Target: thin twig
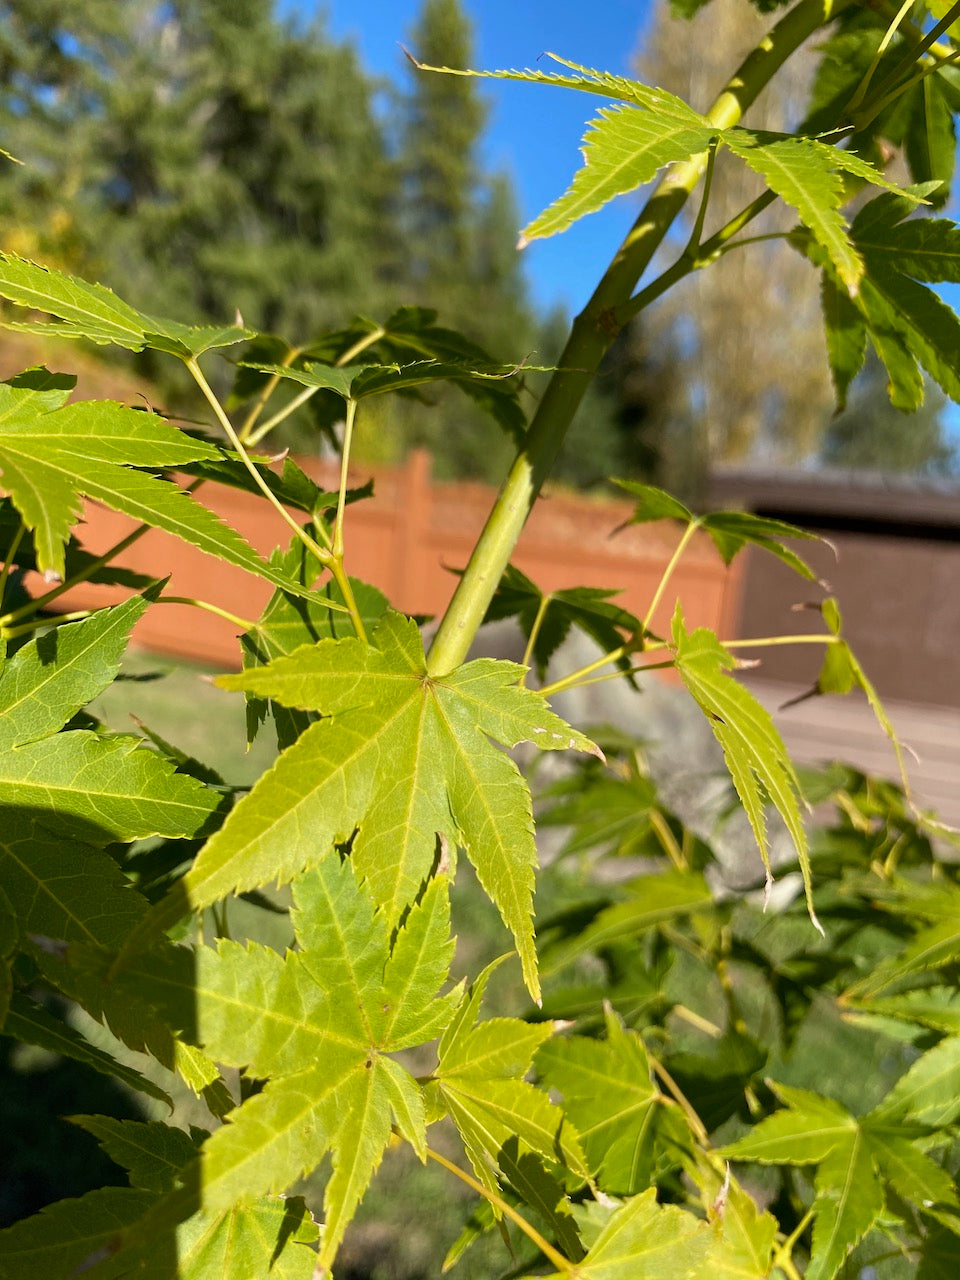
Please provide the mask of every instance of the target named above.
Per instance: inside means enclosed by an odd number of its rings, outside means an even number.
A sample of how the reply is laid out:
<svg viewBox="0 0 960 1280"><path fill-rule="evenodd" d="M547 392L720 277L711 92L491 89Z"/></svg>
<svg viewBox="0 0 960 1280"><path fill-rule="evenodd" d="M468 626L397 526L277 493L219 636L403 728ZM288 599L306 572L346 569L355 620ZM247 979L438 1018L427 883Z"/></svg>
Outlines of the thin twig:
<svg viewBox="0 0 960 1280"><path fill-rule="evenodd" d="M507 1217L522 1231L557 1269L569 1273L573 1272L574 1264L557 1251L537 1230L500 1196L482 1184L432 1148L426 1147L426 1156L439 1164L453 1174Z"/></svg>

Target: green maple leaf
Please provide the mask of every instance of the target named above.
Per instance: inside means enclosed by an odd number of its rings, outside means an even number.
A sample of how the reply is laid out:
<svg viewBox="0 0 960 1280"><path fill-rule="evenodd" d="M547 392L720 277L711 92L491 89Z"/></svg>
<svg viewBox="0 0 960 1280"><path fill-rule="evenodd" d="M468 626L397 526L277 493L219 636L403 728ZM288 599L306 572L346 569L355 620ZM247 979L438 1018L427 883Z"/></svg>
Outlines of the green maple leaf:
<svg viewBox="0 0 960 1280"><path fill-rule="evenodd" d="M867 347L867 328L847 290L838 285L832 275L824 271L821 280L821 302L828 353L828 360L835 392L837 413L846 408L849 386L864 365Z"/></svg>
<svg viewBox="0 0 960 1280"><path fill-rule="evenodd" d="M524 574L512 564L507 567L483 621L490 622L515 616L527 640L534 636L531 656L539 677L544 679L550 659L566 638L572 627L576 627L591 638L607 653L619 648L628 637L641 634L642 627L639 619L611 601L617 590L584 587L547 592L542 591ZM617 660L622 671L630 667L630 658L626 655Z"/></svg>
<svg viewBox="0 0 960 1280"><path fill-rule="evenodd" d="M261 667L278 658L290 655L299 647L325 638L334 639L353 636L353 626L346 614L327 607L330 601L346 609L342 594L336 583L328 581L322 591L314 592L313 599L305 599L281 590L275 591L254 628L240 637L244 668ZM247 740L252 742L269 713L273 718L280 750L292 744L308 725L318 718L315 714L285 707L247 694ZM286 577L307 587L322 571L320 564L297 537L285 552L275 551L271 563ZM388 607L387 599L376 587L351 578L355 604L368 635L373 632Z"/></svg>
<svg viewBox="0 0 960 1280"><path fill-rule="evenodd" d="M721 747L735 787L752 826L767 873L768 885L772 882L764 805L767 800L776 807L794 843L803 877L809 914L815 926L822 932L813 907L809 848L801 810L802 798L800 784L781 737L770 716L749 691L726 673L737 665L734 656L724 648L712 631L703 627L687 633L678 602L673 624L673 642L677 669L687 689L703 711Z"/></svg>
<svg viewBox="0 0 960 1280"><path fill-rule="evenodd" d="M190 1133L177 1127L157 1122L122 1120L96 1115L74 1115L69 1120L94 1136L104 1151L114 1162L127 1171L131 1186L160 1193L171 1190L176 1184L180 1170L196 1157L200 1138L208 1136L203 1131L195 1130Z"/></svg>
<svg viewBox="0 0 960 1280"><path fill-rule="evenodd" d="M674 1205L658 1206L655 1189L650 1189L628 1201L609 1218L584 1258L564 1272L552 1273L548 1280L686 1280L695 1275L708 1274L703 1270L713 1238L710 1226Z"/></svg>
<svg viewBox="0 0 960 1280"><path fill-rule="evenodd" d="M597 753L597 748L550 711L543 697L516 684L523 668L490 658L470 662L439 680L428 676L420 637L414 622L388 611L368 645L354 638L322 640L264 666L222 678L219 683L302 710L320 712L324 718L308 728L232 812L223 828L203 848L181 884L160 904L127 946L132 951L187 912L235 892L290 878L333 855L334 846L351 840L351 856L368 889L392 923L397 921L433 867L440 846L464 846L484 887L514 935L530 991L539 994L531 921L535 852L529 791L514 763L490 741L510 746L529 739L545 750L575 749Z"/></svg>
<svg viewBox="0 0 960 1280"><path fill-rule="evenodd" d="M687 1136L686 1126L654 1086L645 1047L637 1034L625 1030L620 1019L607 1008L605 1042L580 1036L549 1039L537 1052L536 1067L543 1084L562 1096L564 1110L577 1130L590 1169L604 1193L627 1196L649 1186L665 1146L679 1150Z"/></svg>
<svg viewBox="0 0 960 1280"><path fill-rule="evenodd" d="M114 1257L117 1240L159 1202L157 1191L140 1187L106 1187L76 1199L60 1201L0 1233L0 1279L19 1280L26 1276L42 1276L49 1280L62 1280L81 1273L95 1280L122 1280L133 1275L149 1280L236 1280L240 1276L270 1276L272 1280L311 1280L317 1259L314 1246L319 1233L301 1199L264 1198L235 1206L223 1214L198 1212L160 1241L154 1240ZM179 1135L192 1147L186 1133L159 1125L140 1125L139 1142L159 1146L158 1129ZM102 1143L111 1154L121 1154L116 1141Z"/></svg>
<svg viewBox="0 0 960 1280"><path fill-rule="evenodd" d="M176 773L172 765L157 753L143 748L142 739L128 736L103 737L86 730L59 731L76 710L110 683L132 625L147 606L141 596L78 623L66 625L23 646L3 668L0 681L0 808L19 826L36 821L50 834L78 838L94 846L152 836L191 837L201 834L222 802L220 795L185 775Z"/></svg>
<svg viewBox="0 0 960 1280"><path fill-rule="evenodd" d="M322 391L328 391L344 399L362 400L377 395L396 393L406 395L415 394L418 387L438 382L448 382L458 387L493 418L519 442L526 428L526 417L519 401L519 386L515 377L522 369L516 365L493 363L487 356L477 360L476 353L472 352L443 360L429 359L400 364L370 363L347 366L328 365L307 361L288 365L262 364L251 366L263 373ZM523 364L522 372L546 372L550 369Z"/></svg>
<svg viewBox="0 0 960 1280"><path fill-rule="evenodd" d="M783 521L746 512L718 512L697 516L679 500L657 487L633 481L617 480L618 486L637 498L638 502L627 524L641 524L666 519L676 520L688 527L694 525L708 534L725 564L729 565L740 551L748 545L756 546L774 555L807 580L818 581L815 572L783 540L818 539L817 535Z"/></svg>
<svg viewBox="0 0 960 1280"><path fill-rule="evenodd" d="M925 986L920 989L881 999L871 999L865 1007L867 1012L884 1017L890 1017L930 1027L936 1030L960 1036L960 992L949 986ZM956 940L957 954L960 954L960 938ZM851 1011L855 1013L857 1006L853 1005Z"/></svg>
<svg viewBox="0 0 960 1280"><path fill-rule="evenodd" d="M18 992L14 992L3 1028L5 1034L25 1044L35 1045L53 1054L79 1062L103 1074L120 1080L128 1087L164 1102L172 1109L173 1104L166 1092L133 1068L122 1063L103 1050L90 1043L71 1025L54 1016L47 1008L37 1004Z"/></svg>
<svg viewBox="0 0 960 1280"><path fill-rule="evenodd" d="M186 1080L200 1090L218 1076L192 1052L184 1057L166 1029L140 1003L123 1002L111 988L72 967L62 956L62 944L116 947L147 913L148 904L101 845L158 834L173 838L195 836L212 822L223 798L130 737L102 738L87 731L58 731L78 710L109 685L116 674L132 627L148 605L138 596L79 622L63 625L22 646L0 671L0 876L16 913L18 931L35 962L56 987L78 1000L94 1017L107 1019L115 1033L133 1048L148 1048L170 1068L180 1059ZM21 1007L11 1029L25 1040L39 1043L53 1031ZM99 1069L110 1069L110 1058L67 1036L58 1051L83 1058Z"/></svg>
<svg viewBox="0 0 960 1280"><path fill-rule="evenodd" d="M6 664L0 674L0 809L5 817L0 831L0 861L4 881L18 905L23 931L65 941L93 942L119 938L146 909L144 900L132 890L113 860L95 849L114 841L161 835L174 838L195 836L208 827L223 798L182 773L157 753L144 749L138 737L102 737L85 730L57 732L82 706L112 681L132 626L148 605L140 596L77 623L65 625L24 645ZM64 859L64 838L73 843L72 857Z"/></svg>
<svg viewBox="0 0 960 1280"><path fill-rule="evenodd" d="M0 253L0 296L31 310L40 310L58 318L56 322L4 321L5 327L22 331L82 338L101 344L112 343L133 351L148 347L184 358L197 356L213 348L228 346L253 337L251 332L237 325L196 327L147 315L126 304L109 289L5 253Z"/></svg>
<svg viewBox="0 0 960 1280"><path fill-rule="evenodd" d="M960 322L952 309L927 285L960 280L960 231L951 220L940 218L907 218L913 207L910 193L884 193L863 207L851 225L851 240L865 267L857 297L843 301L835 281L833 265L826 265L818 249L805 246L812 261L824 267L823 306L831 368L841 408L850 382L862 366L867 335L888 372L890 403L906 411L915 411L923 402L923 369L953 400L960 400L960 384L955 359L960 339ZM913 188L913 194L930 195L930 183Z"/></svg>
<svg viewBox="0 0 960 1280"><path fill-rule="evenodd" d="M66 402L76 379L36 369L0 383L0 479L27 527L32 531L38 569L62 578L65 570L65 550L72 526L82 518L82 497L93 499L128 516L165 530L199 549L279 585L291 586L265 564L243 537L173 483L147 473L202 459L218 460L221 452L214 446L184 434L155 413L142 412L110 401Z"/></svg>
<svg viewBox="0 0 960 1280"><path fill-rule="evenodd" d="M914 1121L922 1124L941 1126L951 1124L960 1113L960 1036L949 1036L920 1057L896 1083L873 1114L886 1121Z"/></svg>
<svg viewBox="0 0 960 1280"><path fill-rule="evenodd" d="M620 901L603 907L588 924L579 924L575 932L551 944L544 958L545 972L556 972L585 952L598 950L620 939L633 937L645 930L679 917L692 915L713 908L713 895L704 877L698 873L672 870L642 877L634 883L632 891Z"/></svg>
<svg viewBox="0 0 960 1280"><path fill-rule="evenodd" d="M700 1189L703 1205L713 1230L714 1239L710 1247L704 1274L714 1280L767 1280L771 1273L771 1255L775 1246L778 1224L771 1212L762 1211L753 1199L731 1175L729 1165L718 1161L697 1147L693 1151L693 1163L687 1168Z"/></svg>
<svg viewBox="0 0 960 1280"><path fill-rule="evenodd" d="M196 1159L199 1142L206 1134L199 1130L186 1131L157 1122L121 1121L101 1116L73 1116L70 1120L92 1134L111 1158L129 1173L131 1188L105 1188L74 1200L60 1201L0 1233L0 1278L42 1275L52 1280L84 1272L99 1280L117 1280L134 1274L150 1280L168 1280L174 1273L181 1280L231 1280L238 1275L270 1274L280 1280L310 1280L316 1260L316 1251L307 1247L317 1242L318 1231L300 1199L265 1198L232 1207L225 1213L198 1212L165 1237L117 1254L124 1232L139 1221L178 1185L183 1171Z"/></svg>
<svg viewBox="0 0 960 1280"><path fill-rule="evenodd" d="M433 1075L428 1096L432 1120L448 1114L456 1126L478 1178L491 1190L496 1189L498 1164L508 1180L519 1159L532 1152L554 1167L557 1163L585 1180L590 1174L575 1129L546 1094L524 1080L538 1048L554 1033L551 1023L528 1023L512 1018L495 1018L477 1023L486 983L494 966L489 966L463 996L455 1015L440 1042L437 1068Z"/></svg>
<svg viewBox="0 0 960 1280"><path fill-rule="evenodd" d="M625 106L601 109L598 119L591 121L582 149L585 165L576 175L568 191L524 229L520 244L566 230L575 220L597 210L614 198L648 182L663 165L703 152L717 132L707 119L679 98L665 90L623 77L599 72L549 53L545 54L574 74L560 74L529 70L467 71L417 64L422 69L446 74L508 80L568 88L623 102Z"/></svg>
<svg viewBox="0 0 960 1280"><path fill-rule="evenodd" d="M79 575L85 580L109 585L120 585L135 591L145 591L155 582L154 578L114 563L98 564L99 558L82 548L75 535L71 535L65 547L65 578L72 578ZM38 562L32 533L24 525L18 512L9 498L2 498L0 502L0 560L8 561L23 571L38 571ZM25 596L22 603L28 602Z"/></svg>
<svg viewBox="0 0 960 1280"><path fill-rule="evenodd" d="M864 270L863 262L851 241L840 208L847 197L839 170L896 193L903 199L903 192L883 176L881 172L852 152L829 146L813 138L784 135L735 127L722 133L723 142L752 169L763 177L771 190L792 207L826 252L839 278L851 295L856 293ZM906 198L915 202L920 198L911 195Z"/></svg>
<svg viewBox="0 0 960 1280"><path fill-rule="evenodd" d="M436 877L406 916L391 946L389 921L357 883L353 861L330 857L294 884L294 927L300 950L281 956L266 947L221 941L216 949L166 949L151 965L123 972L121 987L144 993L184 1035L217 1060L245 1068L268 1084L235 1111L203 1147L199 1167L141 1229L157 1234L196 1209L201 1188L203 1209L212 1214L227 1209L238 1197L280 1192L331 1154L333 1171L325 1191L326 1224L320 1262L329 1266L347 1225L391 1138L391 1122L425 1159L425 1116L421 1087L389 1054L425 1044L440 1035L453 1015L460 993L438 996L452 958L446 878Z"/></svg>
<svg viewBox="0 0 960 1280"><path fill-rule="evenodd" d="M874 1111L858 1120L838 1103L805 1090L777 1084L771 1086L788 1107L760 1122L747 1136L719 1151L725 1158L772 1164L817 1164L811 1261L805 1274L815 1280L832 1280L853 1247L866 1235L884 1210L883 1182L888 1182L902 1198L922 1210L937 1202L955 1209L959 1202L951 1177L914 1143L929 1134L928 1125L948 1123L960 1107L956 1102L957 1049L948 1042L920 1058Z"/></svg>
<svg viewBox="0 0 960 1280"><path fill-rule="evenodd" d="M579 219L598 210L615 197L632 191L650 181L663 166L698 154L707 149L717 130L701 115L678 98L661 90L642 110L633 105L601 109L597 118L591 121L583 142L584 167L577 172L567 192L524 228L520 244L564 231Z"/></svg>

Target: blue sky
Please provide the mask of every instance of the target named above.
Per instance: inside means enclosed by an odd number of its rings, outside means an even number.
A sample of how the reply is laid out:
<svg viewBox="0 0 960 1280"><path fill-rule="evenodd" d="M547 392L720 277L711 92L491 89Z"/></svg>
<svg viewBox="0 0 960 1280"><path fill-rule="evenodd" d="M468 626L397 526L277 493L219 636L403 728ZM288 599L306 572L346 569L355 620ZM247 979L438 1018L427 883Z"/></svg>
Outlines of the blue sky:
<svg viewBox="0 0 960 1280"><path fill-rule="evenodd" d="M647 0L599 0L594 7L581 0L463 0L474 23L477 68L496 69L534 66L539 55L548 50L583 64L618 73L631 74L631 57L639 46L648 11ZM487 167L510 174L520 206L522 225L562 194L581 162L579 146L587 120L600 104L596 98L571 91L497 81L479 85L490 112L483 157ZM523 252L524 263L536 302L544 308L561 303L570 313L581 308L630 225L638 207L636 198L624 198L558 237L532 244ZM321 16L332 35L355 42L368 69L397 81L409 76L400 44L408 44L421 0L331 0L315 5L299 0L288 0L287 8Z"/></svg>

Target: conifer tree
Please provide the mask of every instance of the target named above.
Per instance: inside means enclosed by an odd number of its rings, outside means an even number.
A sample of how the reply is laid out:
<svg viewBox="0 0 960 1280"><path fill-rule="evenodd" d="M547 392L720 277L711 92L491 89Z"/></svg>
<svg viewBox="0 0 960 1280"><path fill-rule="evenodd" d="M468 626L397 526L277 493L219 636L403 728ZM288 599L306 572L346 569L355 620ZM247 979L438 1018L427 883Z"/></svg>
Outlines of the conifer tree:
<svg viewBox="0 0 960 1280"><path fill-rule="evenodd" d="M444 321L460 325L499 358L514 359L527 354L519 347L533 336L516 242L521 221L508 180L502 175L487 176L482 170L477 151L487 115L474 80L415 72L404 106L404 125L400 157L404 188L408 281L417 298L441 311ZM463 68L474 66L471 24L458 0L425 0L411 38L417 58L430 65Z"/></svg>
<svg viewBox="0 0 960 1280"><path fill-rule="evenodd" d="M270 0L199 0L43 3L7 0L0 6L0 110L6 147L24 162L22 169L7 164L0 180L0 206L9 210L3 232L7 247L60 254L56 225L36 245L18 244L31 224L30 212L54 192L70 193L75 264L123 286L137 304L220 321L231 319L238 308L249 323L293 335L345 321L354 310L382 306L384 289L395 268L393 168L371 105L371 87L351 48L334 45L319 26L280 21ZM61 146L69 126L71 147Z"/></svg>
<svg viewBox="0 0 960 1280"><path fill-rule="evenodd" d="M521 220L508 179L483 173L478 153L486 113L475 83L468 79L413 72L408 93L402 101L403 124L398 161L402 176L405 244L404 282L410 295L438 311L440 323L460 329L498 360L521 362L538 347L537 328L528 303L517 242ZM457 393L444 390L431 395L440 411L427 415L413 409L399 416L397 450L419 443L433 450L439 472L493 478L509 458L513 443L490 428L490 422ZM425 0L410 39L417 58L428 65L466 68L474 65L471 24L459 0Z"/></svg>
<svg viewBox="0 0 960 1280"><path fill-rule="evenodd" d="M473 213L479 178L476 153L486 114L474 82L467 79L416 74L406 105L402 160L406 188L409 252L408 269L412 282L420 284L448 306L465 301L474 272L475 254ZM426 0L411 37L418 59L430 65L466 68L472 65L472 28L458 0Z"/></svg>

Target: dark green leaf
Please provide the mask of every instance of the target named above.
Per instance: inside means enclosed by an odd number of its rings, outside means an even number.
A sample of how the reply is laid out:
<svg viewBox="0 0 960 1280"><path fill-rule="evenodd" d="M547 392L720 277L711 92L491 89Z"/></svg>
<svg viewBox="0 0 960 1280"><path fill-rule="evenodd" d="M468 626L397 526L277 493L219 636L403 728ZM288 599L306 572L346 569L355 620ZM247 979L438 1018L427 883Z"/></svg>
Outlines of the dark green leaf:
<svg viewBox="0 0 960 1280"><path fill-rule="evenodd" d="M171 1100L165 1091L137 1071L90 1043L70 1025L55 1017L46 1009L21 994L14 993L3 1033L24 1043L37 1046L47 1051L91 1067L102 1074L118 1080L131 1089L157 1099L173 1108Z"/></svg>

